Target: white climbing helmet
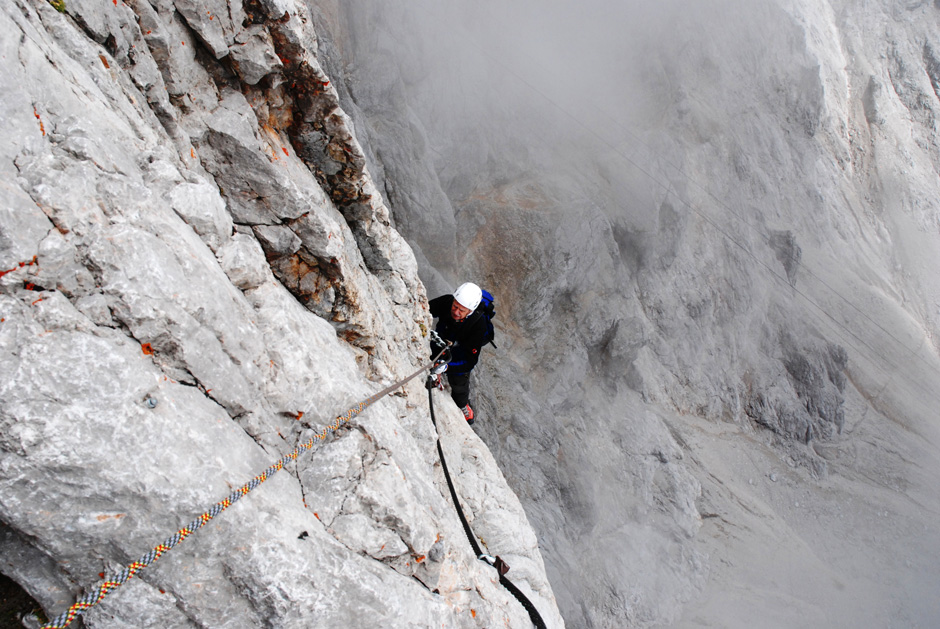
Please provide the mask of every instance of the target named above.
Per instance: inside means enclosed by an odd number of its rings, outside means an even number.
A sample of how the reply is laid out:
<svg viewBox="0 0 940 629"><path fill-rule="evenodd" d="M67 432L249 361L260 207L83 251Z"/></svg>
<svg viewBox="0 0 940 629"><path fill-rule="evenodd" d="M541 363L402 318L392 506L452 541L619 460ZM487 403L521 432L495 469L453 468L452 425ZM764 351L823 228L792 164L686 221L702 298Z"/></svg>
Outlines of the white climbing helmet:
<svg viewBox="0 0 940 629"><path fill-rule="evenodd" d="M468 309L472 312L476 309L480 302L482 297L482 292L479 286L473 283L467 282L458 287L454 294L454 299L461 305Z"/></svg>

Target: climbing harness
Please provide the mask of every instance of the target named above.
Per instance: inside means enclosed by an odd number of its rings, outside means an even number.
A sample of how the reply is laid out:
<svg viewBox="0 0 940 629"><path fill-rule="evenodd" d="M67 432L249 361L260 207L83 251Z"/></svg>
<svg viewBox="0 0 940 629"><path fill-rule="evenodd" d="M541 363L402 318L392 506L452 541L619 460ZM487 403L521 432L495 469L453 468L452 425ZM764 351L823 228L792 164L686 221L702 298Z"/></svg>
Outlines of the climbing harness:
<svg viewBox="0 0 940 629"><path fill-rule="evenodd" d="M111 592L122 585L140 571L153 563L169 550L181 543L190 535L283 468L285 464L297 459L299 455L312 447L314 443L325 439L329 434L373 404L435 365L444 354L446 348L433 359L405 378L388 386L349 409L345 414L336 417L334 423L326 427L273 464L240 488L235 490L225 499L215 505L140 558L127 566L119 573L108 578L52 621L42 626L41 629L64 629L76 618L101 601Z"/></svg>
<svg viewBox="0 0 940 629"><path fill-rule="evenodd" d="M534 605L517 586L512 583L505 575L509 570L509 566L499 556L495 557L483 552L468 522L460 504L457 493L448 469L439 436L436 444L444 475L459 518L476 557L497 569L500 583L521 603L528 613L533 624L538 629L547 629L543 619ZM428 390L430 414L433 425L437 428L433 399L433 390L435 386L429 375L425 385Z"/></svg>

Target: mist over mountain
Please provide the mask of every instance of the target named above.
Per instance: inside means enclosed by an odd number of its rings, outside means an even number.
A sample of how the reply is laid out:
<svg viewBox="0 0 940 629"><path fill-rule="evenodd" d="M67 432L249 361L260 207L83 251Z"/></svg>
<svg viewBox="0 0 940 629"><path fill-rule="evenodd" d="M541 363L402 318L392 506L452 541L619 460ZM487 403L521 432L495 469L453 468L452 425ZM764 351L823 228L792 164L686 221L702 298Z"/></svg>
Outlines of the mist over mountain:
<svg viewBox="0 0 940 629"><path fill-rule="evenodd" d="M760 2L520 3L358 3L319 14L332 38L331 72L345 78L343 96L375 162L397 225L417 253L421 275L432 297L469 278L495 292L499 306L498 350L489 351L476 382L483 419L476 425L534 522L560 608L569 626L929 626L940 617L932 585L937 582L938 453L937 388L938 254L938 8L932 4Z"/></svg>
<svg viewBox="0 0 940 629"><path fill-rule="evenodd" d="M485 551L508 561L511 578L551 627L928 627L940 623L940 425L936 410L940 397L940 4L785 0L543 1L218 0L6 0L0 7L0 400L0 572L42 608L10 621L33 627L55 616L320 431L318 443L73 622L88 627L528 627L532 619L491 567L474 556L448 490L436 447L439 439L471 530ZM496 295L497 337L474 373L472 428L445 394L434 393L436 426L419 376L355 417L345 410L418 369L427 360L428 300L469 279Z"/></svg>

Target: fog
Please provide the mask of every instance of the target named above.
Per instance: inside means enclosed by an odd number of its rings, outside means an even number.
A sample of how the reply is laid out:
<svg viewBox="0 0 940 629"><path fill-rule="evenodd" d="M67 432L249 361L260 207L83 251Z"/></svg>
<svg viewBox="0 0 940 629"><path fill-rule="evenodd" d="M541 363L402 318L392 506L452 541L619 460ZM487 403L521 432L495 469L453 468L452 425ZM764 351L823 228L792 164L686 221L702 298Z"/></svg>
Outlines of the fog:
<svg viewBox="0 0 940 629"><path fill-rule="evenodd" d="M463 7L448 3L409 3L406 8L377 8L366 2L354 3L347 14L353 32L369 33L368 39L357 41L355 72L361 64L378 65L383 80L402 82L391 93L404 100L427 145L425 149L450 200L459 197L479 183L526 173L565 189L578 198L615 208L620 217L646 228L651 209L671 190L684 212L707 211L719 221L757 221L785 200L764 193L759 202L771 204L750 218L754 194L713 176L717 165L687 163L691 159L743 162L740 144L759 142L765 152L751 159L776 159L769 167L795 168L772 118L765 130L759 125L795 101L798 115L803 96L799 78L812 65L796 51L788 56L794 67L782 67L767 51L790 46L786 40L797 36L774 23L780 12L771 2L719 2L701 3L571 2L485 2ZM358 81L351 87L354 99L374 113L396 111L399 104L371 97L384 87ZM722 120L741 120L741 128L719 128ZM687 141L704 149L694 157L686 152ZM406 216L409 209L394 207L397 216ZM356 90L373 93L356 98ZM448 265L433 259L438 270Z"/></svg>
<svg viewBox="0 0 940 629"><path fill-rule="evenodd" d="M424 282L432 298L471 278L496 294L498 307L497 349L488 348L474 381L479 433L493 452L537 531L560 608L569 627L672 626L925 626L940 619L936 598L925 584L937 580L939 499L935 481L940 432L935 416L940 370L935 342L940 314L937 131L928 112L940 112L929 41L939 33L938 11L927 2L900 9L886 3L814 3L770 1L384 3L360 0L349 3L318 2L324 49L399 227L416 251Z"/></svg>

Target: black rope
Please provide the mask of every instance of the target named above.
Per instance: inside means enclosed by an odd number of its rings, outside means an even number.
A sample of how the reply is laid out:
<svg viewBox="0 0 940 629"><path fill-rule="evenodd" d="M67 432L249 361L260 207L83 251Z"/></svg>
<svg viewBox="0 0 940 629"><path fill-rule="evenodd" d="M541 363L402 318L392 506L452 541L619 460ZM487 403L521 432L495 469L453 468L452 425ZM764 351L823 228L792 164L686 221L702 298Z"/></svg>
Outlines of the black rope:
<svg viewBox="0 0 940 629"><path fill-rule="evenodd" d="M495 567L499 574L499 581L523 606L528 613L533 624L536 629L547 629L543 619L534 605L517 586L516 586L504 575L510 568L500 557L493 558L483 553L460 505L457 493L448 469L441 444L439 430L438 432L437 447L443 471L458 515L471 546L477 558ZM437 428L433 402L433 385L429 377L427 384L429 399L430 414L433 425Z"/></svg>
<svg viewBox="0 0 940 629"><path fill-rule="evenodd" d="M547 628L537 609L534 605L524 594L520 589L516 586L504 575L500 575L500 582L522 605L527 611L534 626L538 629L547 629Z"/></svg>
<svg viewBox="0 0 940 629"><path fill-rule="evenodd" d="M480 557L483 553L472 531L460 505L454 484L453 484L445 459L440 439L440 434L438 431L437 447L445 478L448 486L460 520L463 526L465 532L476 557ZM437 427L433 402L433 389L429 388L429 401L431 420L436 429Z"/></svg>

